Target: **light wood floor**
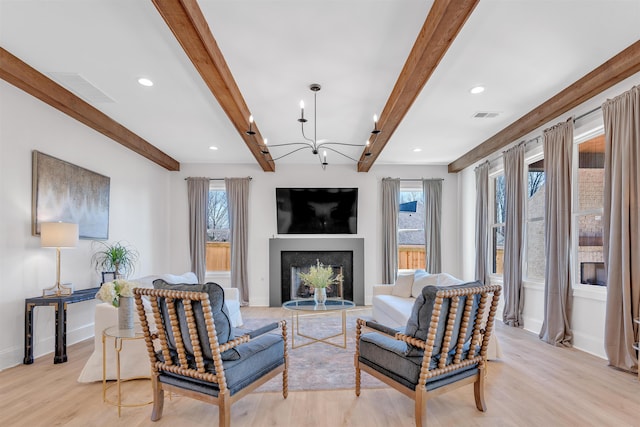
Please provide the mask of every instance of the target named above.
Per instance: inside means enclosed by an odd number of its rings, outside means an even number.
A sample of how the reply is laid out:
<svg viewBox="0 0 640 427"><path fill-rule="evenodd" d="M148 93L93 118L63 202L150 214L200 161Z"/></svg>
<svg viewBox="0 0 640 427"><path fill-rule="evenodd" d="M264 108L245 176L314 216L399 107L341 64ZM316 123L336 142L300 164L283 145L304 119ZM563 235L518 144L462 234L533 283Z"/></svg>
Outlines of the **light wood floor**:
<svg viewBox="0 0 640 427"><path fill-rule="evenodd" d="M640 426L640 383L637 376L608 368L605 361L577 350L556 348L540 342L535 335L521 330L498 325L497 331L505 358L500 362L490 362L486 392L487 412L483 413L475 410L472 385L438 397L428 402L428 426ZM217 407L178 396L166 400L163 418L154 424L149 420L151 406L124 408L119 419L116 408L102 403L102 383L80 384L75 380L93 349L93 340L88 340L68 347L69 362L54 366L51 354L37 359L33 365L23 365L0 372L0 426L208 426L217 426ZM232 407L232 423L233 427L278 426L350 426L354 427L397 426L413 426L413 402L394 390L388 389L363 389L361 396L357 398L353 390L340 390L305 392L291 392L285 401L280 393L255 393L241 400ZM278 309L243 308L243 317L279 317L283 313ZM127 383L129 396L140 397L150 396L148 380Z"/></svg>

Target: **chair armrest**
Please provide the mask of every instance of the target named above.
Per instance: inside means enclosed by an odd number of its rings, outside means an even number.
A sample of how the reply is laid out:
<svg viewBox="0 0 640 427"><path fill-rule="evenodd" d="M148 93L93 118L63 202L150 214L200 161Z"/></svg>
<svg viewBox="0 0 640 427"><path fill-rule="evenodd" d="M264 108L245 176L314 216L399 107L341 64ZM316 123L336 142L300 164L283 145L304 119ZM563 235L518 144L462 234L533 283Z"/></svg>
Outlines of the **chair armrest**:
<svg viewBox="0 0 640 427"><path fill-rule="evenodd" d="M363 325L368 328L373 329L379 332L381 332L392 337L394 337L399 333L399 329L389 327L381 324L374 321L370 321L361 319L358 319L358 323Z"/></svg>
<svg viewBox="0 0 640 427"><path fill-rule="evenodd" d="M378 285L373 285L373 296L380 295L391 295L394 287L396 285L390 284L376 284Z"/></svg>
<svg viewBox="0 0 640 427"><path fill-rule="evenodd" d="M239 301L239 290L236 288L231 288L223 287L224 294L225 300L235 300Z"/></svg>
<svg viewBox="0 0 640 427"><path fill-rule="evenodd" d="M280 322L273 322L273 323L263 326L255 330L248 332L249 337L252 339L271 331L276 329L280 327Z"/></svg>

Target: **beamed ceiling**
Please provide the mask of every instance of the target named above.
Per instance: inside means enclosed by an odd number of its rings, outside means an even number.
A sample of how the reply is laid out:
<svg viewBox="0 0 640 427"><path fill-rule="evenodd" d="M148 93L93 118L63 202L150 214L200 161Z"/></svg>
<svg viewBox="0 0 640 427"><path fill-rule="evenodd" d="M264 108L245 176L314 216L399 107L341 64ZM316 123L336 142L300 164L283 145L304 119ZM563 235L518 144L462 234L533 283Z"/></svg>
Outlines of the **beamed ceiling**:
<svg viewBox="0 0 640 427"><path fill-rule="evenodd" d="M0 0L0 78L169 170L179 170L181 163L255 163L266 172L276 171L279 164L318 163L309 149L278 159L287 152L274 146L264 153L263 138L268 138L271 145L301 141L299 100L306 102L306 136L316 134L317 140L362 145L371 137L369 148L347 147L339 149L358 162L329 151L328 166L349 165L365 173L377 164L446 165L454 173L532 133L551 120L564 120L590 99L640 72L640 0L449 0L332 0ZM322 84L314 113L310 83ZM254 135L246 135L249 114L255 116ZM145 88L136 82L141 76L151 79L155 85ZM379 115L377 136L372 136L373 114ZM468 91L478 84L487 89L475 96Z"/></svg>

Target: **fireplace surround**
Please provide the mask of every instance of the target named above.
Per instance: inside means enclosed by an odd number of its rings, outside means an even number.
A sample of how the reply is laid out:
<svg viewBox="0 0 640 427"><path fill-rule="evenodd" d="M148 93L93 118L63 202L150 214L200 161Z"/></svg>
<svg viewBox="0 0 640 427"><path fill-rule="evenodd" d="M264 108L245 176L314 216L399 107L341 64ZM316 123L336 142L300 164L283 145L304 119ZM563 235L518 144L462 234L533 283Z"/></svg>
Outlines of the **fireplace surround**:
<svg viewBox="0 0 640 427"><path fill-rule="evenodd" d="M269 242L269 303L271 307L281 306L283 302L282 297L283 270L282 265L284 253L288 255L299 251L304 259L303 252L312 254L314 260L323 252L331 253L352 252L352 263L351 267L352 273L352 301L357 305L364 305L364 238L271 238Z"/></svg>

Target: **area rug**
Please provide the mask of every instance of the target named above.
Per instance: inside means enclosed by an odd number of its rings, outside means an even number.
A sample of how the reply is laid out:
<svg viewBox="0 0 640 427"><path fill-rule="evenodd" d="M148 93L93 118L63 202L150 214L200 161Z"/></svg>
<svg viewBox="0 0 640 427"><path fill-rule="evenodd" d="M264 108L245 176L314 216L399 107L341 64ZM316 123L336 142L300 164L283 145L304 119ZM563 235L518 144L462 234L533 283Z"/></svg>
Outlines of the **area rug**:
<svg viewBox="0 0 640 427"><path fill-rule="evenodd" d="M346 322L347 344L346 349L319 342L300 347L309 340L296 336L295 341L296 348L292 348L292 336L294 332L291 315L282 319L287 321L289 366L288 385L290 391L305 390L355 389L355 370L354 366L355 342L355 327L357 318L370 318L370 309L359 310L348 311ZM327 314L300 317L299 331L303 334L316 337L323 337L333 335L341 331L341 315L338 311ZM282 376L279 375L262 386L256 391L261 392L282 391ZM364 372L361 377L361 387L366 388L382 388L388 386ZM252 329L273 322L273 319L246 319L243 328ZM342 345L343 337L336 337L328 341Z"/></svg>

